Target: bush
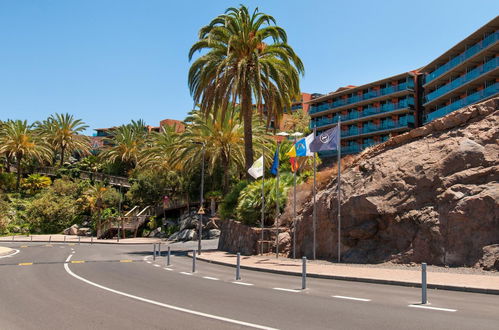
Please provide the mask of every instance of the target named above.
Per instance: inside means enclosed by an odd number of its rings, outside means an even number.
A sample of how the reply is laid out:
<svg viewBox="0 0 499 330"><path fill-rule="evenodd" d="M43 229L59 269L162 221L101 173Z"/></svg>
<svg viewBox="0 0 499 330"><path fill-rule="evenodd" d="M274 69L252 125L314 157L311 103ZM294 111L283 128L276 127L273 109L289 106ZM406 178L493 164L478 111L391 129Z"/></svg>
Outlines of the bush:
<svg viewBox="0 0 499 330"><path fill-rule="evenodd" d="M261 179L250 184L245 188L240 193L236 210L237 219L250 226L255 226L260 224L261 218L262 199L261 194ZM276 178L273 177L264 181L264 196L265 200L264 215L264 220L266 225L271 225L274 223L276 216ZM289 188L293 186L293 175L289 173L284 173L280 175L279 188L279 212L281 213L284 209L286 202Z"/></svg>
<svg viewBox="0 0 499 330"><path fill-rule="evenodd" d="M4 198L0 193L0 235L2 235L8 233L8 227L11 220L9 216L10 212L11 214L11 209L8 202L4 200Z"/></svg>
<svg viewBox="0 0 499 330"><path fill-rule="evenodd" d="M239 196L241 191L248 185L248 181L240 181L234 185L228 194L224 198L221 204L219 209L221 218L224 219L229 219L235 217L235 212L237 205Z"/></svg>
<svg viewBox="0 0 499 330"><path fill-rule="evenodd" d="M6 192L15 190L16 184L16 174L12 173L0 173L0 191L2 191Z"/></svg>
<svg viewBox="0 0 499 330"><path fill-rule="evenodd" d="M27 178L23 179L22 180L21 184L23 189L29 194L35 194L41 190L47 188L52 184L52 180L48 177L38 174L30 174Z"/></svg>

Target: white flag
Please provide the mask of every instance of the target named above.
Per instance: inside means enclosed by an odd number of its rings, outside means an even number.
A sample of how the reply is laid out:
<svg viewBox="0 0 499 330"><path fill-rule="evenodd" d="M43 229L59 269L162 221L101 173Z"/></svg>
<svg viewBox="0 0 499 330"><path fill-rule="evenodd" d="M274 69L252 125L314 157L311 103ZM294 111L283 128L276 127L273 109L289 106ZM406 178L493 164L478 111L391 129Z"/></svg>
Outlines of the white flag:
<svg viewBox="0 0 499 330"><path fill-rule="evenodd" d="M254 178L256 179L262 176L263 176L263 156L260 157L260 158L256 160L252 166L248 169L248 173Z"/></svg>

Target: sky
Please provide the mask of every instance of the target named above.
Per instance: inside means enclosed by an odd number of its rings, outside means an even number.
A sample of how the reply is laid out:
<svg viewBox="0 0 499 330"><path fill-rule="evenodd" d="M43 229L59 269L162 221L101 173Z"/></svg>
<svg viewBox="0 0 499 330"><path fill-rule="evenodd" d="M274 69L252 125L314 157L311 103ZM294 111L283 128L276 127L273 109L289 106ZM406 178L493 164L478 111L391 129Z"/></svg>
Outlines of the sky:
<svg viewBox="0 0 499 330"><path fill-rule="evenodd" d="M89 126L87 133L92 134L93 129L109 127L126 123L133 119L143 119L149 125L158 126L160 120L168 118L182 120L194 105L187 82L189 48L196 40L199 29L228 8L242 4L274 16L278 24L287 31L289 43L305 64L305 73L301 81L301 91L312 93L327 93L345 85L359 85L422 67L499 14L499 1L495 0L420 0L416 1L396 0L361 1L275 0L258 1L200 0L175 1L165 0L0 0L0 119L25 119L31 122L44 119L54 113L69 113L84 120Z"/></svg>

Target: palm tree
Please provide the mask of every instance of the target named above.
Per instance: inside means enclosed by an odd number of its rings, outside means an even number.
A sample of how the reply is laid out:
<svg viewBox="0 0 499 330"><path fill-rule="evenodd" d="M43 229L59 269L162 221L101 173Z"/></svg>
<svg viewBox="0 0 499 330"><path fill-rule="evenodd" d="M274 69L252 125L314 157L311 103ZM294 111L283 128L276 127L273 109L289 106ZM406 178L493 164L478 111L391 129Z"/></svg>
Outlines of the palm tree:
<svg viewBox="0 0 499 330"><path fill-rule="evenodd" d="M76 119L70 114L57 114L51 115L48 119L38 124L39 129L47 136L47 139L51 144L55 152L58 152L60 156L60 166L63 167L66 152L73 153L77 153L81 155L89 154L90 150L90 142L89 138L80 134L89 127L80 119Z"/></svg>
<svg viewBox="0 0 499 330"><path fill-rule="evenodd" d="M52 153L48 145L41 135L33 129L33 125L29 125L27 121L15 120L16 121L9 120L3 124L3 133L0 137L0 152L15 157L17 174L16 189L19 189L19 187L22 175L22 163L24 159L34 159L41 162L50 158Z"/></svg>
<svg viewBox="0 0 499 330"><path fill-rule="evenodd" d="M96 214L97 222L96 226L97 232L97 236L100 236L101 232L101 216L102 210L106 207L104 204L104 200L107 189L102 183L96 183L90 187L84 194L90 209L93 218Z"/></svg>
<svg viewBox="0 0 499 330"><path fill-rule="evenodd" d="M242 5L238 8L228 8L224 14L217 17L199 31L199 40L190 48L189 61L197 51L203 51L202 55L194 61L190 69L188 79L189 87L194 100L204 112L221 112L224 117L229 105L240 104L244 128L244 150L246 170L253 164L252 118L255 104L257 110L265 110L268 117L279 121L282 113L290 109L292 99L296 98L300 92L299 83L299 76L304 73L304 67L300 59L288 44L286 32L277 25L273 17L260 12L256 8L251 15L246 7Z"/></svg>
<svg viewBox="0 0 499 330"><path fill-rule="evenodd" d="M167 126L169 125L163 127L160 133L153 132L148 139L147 147L143 150L138 165L142 167L150 168L159 170L170 171L180 170L182 168L172 162L172 159L177 150L180 136L176 131L176 126Z"/></svg>
<svg viewBox="0 0 499 330"><path fill-rule="evenodd" d="M216 167L220 166L223 174L222 179L222 188L225 194L228 189L230 171L231 167L240 172L244 170L244 127L240 124L238 108L229 108L225 116L221 112L204 114L199 111L193 111L186 120L186 130L180 138L176 155L174 157L174 161L182 163L187 169L198 168L201 160L202 149L204 148L209 172L213 173ZM264 142L268 140L265 135L265 127L259 122L255 120L253 124L253 140L260 150L263 146Z"/></svg>
<svg viewBox="0 0 499 330"><path fill-rule="evenodd" d="M110 136L106 140L109 147L100 154L101 158L109 162L120 161L126 165L128 169L132 169L137 165L142 149L145 145L148 135L147 129L142 120L137 121L133 121L129 124L118 127L112 131Z"/></svg>

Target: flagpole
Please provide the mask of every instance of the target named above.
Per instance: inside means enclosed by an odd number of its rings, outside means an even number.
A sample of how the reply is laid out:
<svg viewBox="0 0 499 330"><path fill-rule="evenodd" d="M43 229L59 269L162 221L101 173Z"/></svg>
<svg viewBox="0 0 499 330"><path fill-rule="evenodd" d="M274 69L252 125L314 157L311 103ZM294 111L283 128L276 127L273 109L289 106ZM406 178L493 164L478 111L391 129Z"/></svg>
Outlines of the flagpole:
<svg viewBox="0 0 499 330"><path fill-rule="evenodd" d="M279 154L280 144L278 140L277 141L277 149L276 151L278 160L277 163L276 185L276 217L275 221L276 231L276 258L278 258L279 252L279 245L278 247L279 241L278 243L279 227L278 219L279 215L279 199L278 201L279 195Z"/></svg>
<svg viewBox="0 0 499 330"><path fill-rule="evenodd" d="M262 199L261 204L261 245L260 249L261 255L263 255L264 235L264 205L265 207L264 188L265 168L265 147L263 143L262 145L262 169L263 167L262 176L261 195Z"/></svg>
<svg viewBox="0 0 499 330"><path fill-rule="evenodd" d="M316 154L314 151L313 156L313 225L313 260L317 259L316 258ZM314 139L316 135L316 127L314 124L314 131L313 129L314 135Z"/></svg>
<svg viewBox="0 0 499 330"><path fill-rule="evenodd" d="M337 177L338 197L338 263L341 262L341 191L340 187L341 179L341 114L338 121L338 145L337 149L338 153L338 179Z"/></svg>
<svg viewBox="0 0 499 330"><path fill-rule="evenodd" d="M297 167L293 172L294 179L294 183L293 210L293 259L296 259L296 185ZM296 142L297 140L295 135L294 140L294 144L296 149ZM297 161L296 158L295 161Z"/></svg>

